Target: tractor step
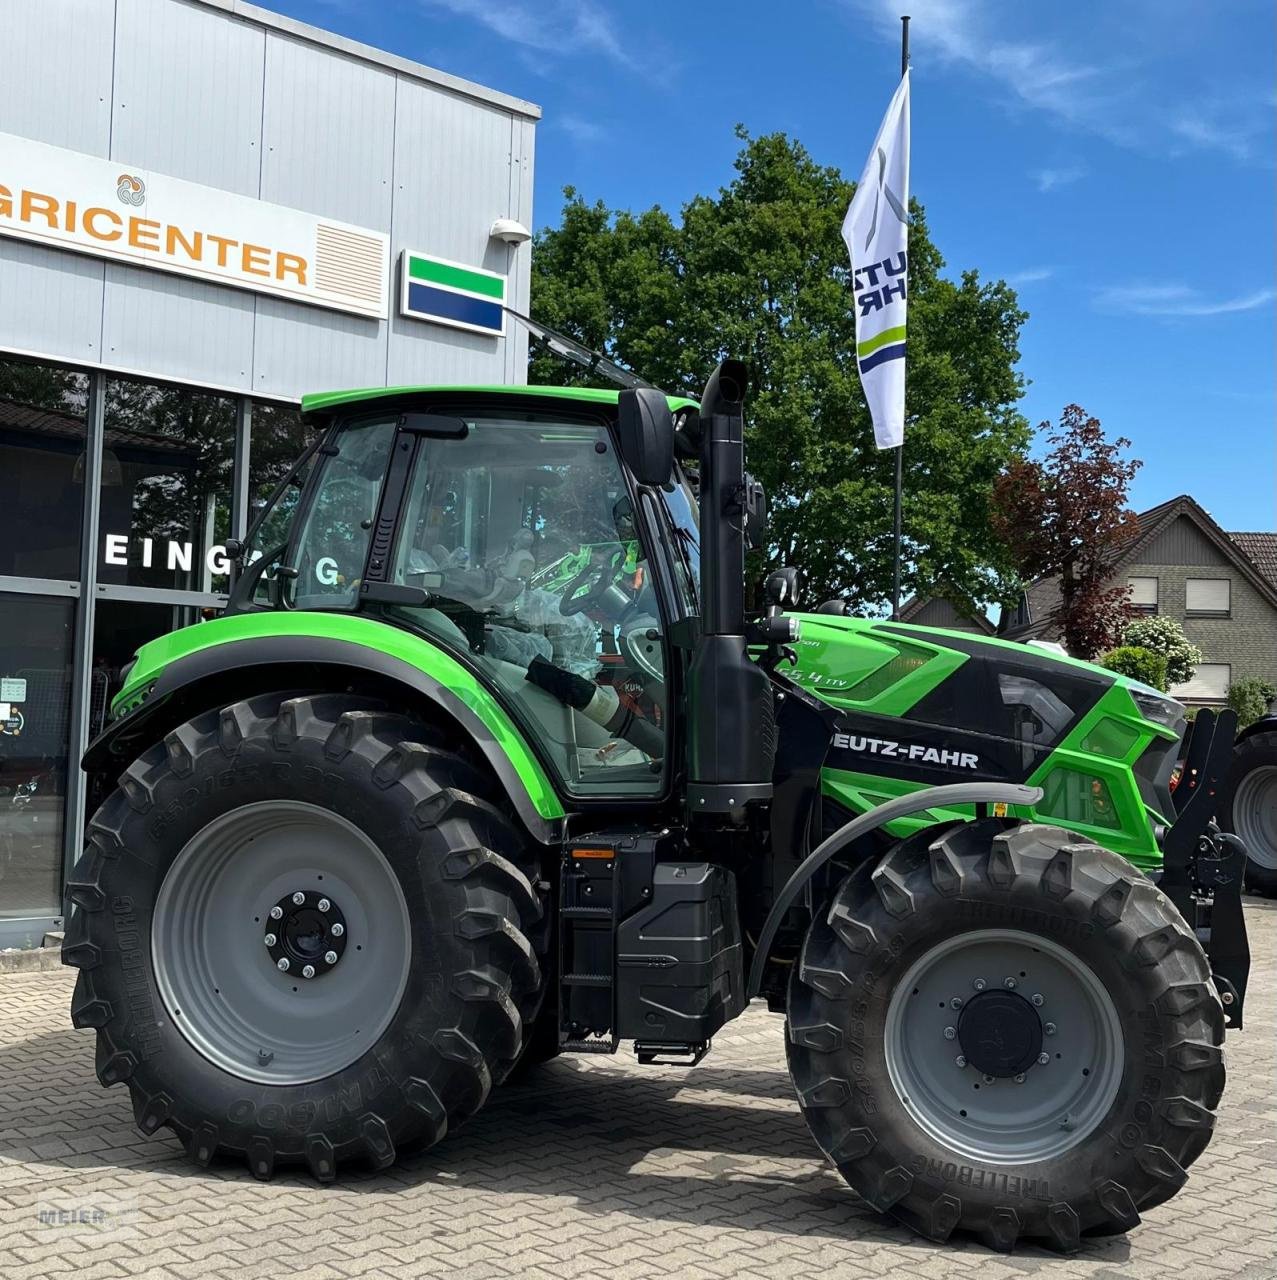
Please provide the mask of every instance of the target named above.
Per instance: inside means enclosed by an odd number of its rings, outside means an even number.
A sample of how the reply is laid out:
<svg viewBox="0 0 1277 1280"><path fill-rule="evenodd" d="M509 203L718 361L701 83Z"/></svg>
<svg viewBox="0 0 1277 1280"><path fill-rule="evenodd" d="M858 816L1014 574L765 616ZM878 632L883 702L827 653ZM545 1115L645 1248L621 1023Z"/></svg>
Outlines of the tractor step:
<svg viewBox="0 0 1277 1280"><path fill-rule="evenodd" d="M661 1065L694 1067L707 1055L712 1043L708 1041L693 1043L670 1042L652 1043L636 1041L634 1047L638 1062L642 1065Z"/></svg>
<svg viewBox="0 0 1277 1280"><path fill-rule="evenodd" d="M615 847L595 839L587 846L566 848L562 861L559 909L559 954L562 962L559 983L559 1047L561 1052L614 1053L618 1044L615 1029L615 967L614 944L618 890L618 862Z"/></svg>
<svg viewBox="0 0 1277 1280"><path fill-rule="evenodd" d="M614 1040L608 1039L588 1039L570 1039L562 1041L560 1045L561 1052L569 1052L603 1054L609 1054L615 1052L616 1044Z"/></svg>

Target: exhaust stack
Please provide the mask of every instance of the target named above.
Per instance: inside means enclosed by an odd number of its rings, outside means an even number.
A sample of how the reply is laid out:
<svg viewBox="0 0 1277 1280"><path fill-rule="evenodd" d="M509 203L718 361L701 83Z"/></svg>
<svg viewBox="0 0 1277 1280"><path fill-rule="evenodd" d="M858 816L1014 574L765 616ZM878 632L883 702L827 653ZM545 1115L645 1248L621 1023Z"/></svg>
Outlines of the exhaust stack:
<svg viewBox="0 0 1277 1280"><path fill-rule="evenodd" d="M702 633L696 644L689 673L689 816L743 821L747 804L771 799L776 732L771 684L766 672L748 655L744 606L745 527L747 494L744 466L744 403L749 373L742 361L724 360L706 383L700 409L701 447L700 517Z"/></svg>

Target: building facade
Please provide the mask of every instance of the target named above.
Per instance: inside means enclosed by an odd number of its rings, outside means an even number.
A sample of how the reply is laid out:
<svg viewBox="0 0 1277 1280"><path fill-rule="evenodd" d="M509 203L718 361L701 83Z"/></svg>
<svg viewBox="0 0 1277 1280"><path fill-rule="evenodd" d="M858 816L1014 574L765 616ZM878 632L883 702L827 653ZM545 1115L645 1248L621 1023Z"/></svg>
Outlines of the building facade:
<svg viewBox="0 0 1277 1280"><path fill-rule="evenodd" d="M122 667L139 644L220 606L230 581L224 541L240 535L307 440L295 406L304 392L343 386L523 382L528 338L504 311L527 312L535 106L234 0L0 0L6 91L0 102L0 856L0 946L35 943L61 920L64 876L79 847L88 802L77 760L103 720Z"/></svg>
<svg viewBox="0 0 1277 1280"><path fill-rule="evenodd" d="M1277 683L1277 583L1264 566L1277 566L1277 535L1262 533L1228 534L1191 496L1182 495L1138 515L1139 529L1114 565L1112 584L1129 586L1132 609L1139 615L1159 615L1175 619L1204 656L1192 681L1171 689L1172 694L1189 705L1221 705L1233 681L1253 677ZM1060 598L1058 578L1048 577L1029 585L1018 613L1005 615L999 632L1008 639L1060 639L1055 617Z"/></svg>

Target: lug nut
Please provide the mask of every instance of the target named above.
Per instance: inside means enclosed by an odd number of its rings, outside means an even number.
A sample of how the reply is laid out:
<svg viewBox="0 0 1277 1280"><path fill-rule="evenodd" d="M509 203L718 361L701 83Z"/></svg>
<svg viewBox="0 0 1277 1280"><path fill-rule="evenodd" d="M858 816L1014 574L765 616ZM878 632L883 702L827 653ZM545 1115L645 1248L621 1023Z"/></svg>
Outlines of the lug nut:
<svg viewBox="0 0 1277 1280"><path fill-rule="evenodd" d="M987 982L982 978L976 978L973 982L973 987L977 992L981 992L985 990L987 986Z"/></svg>
<svg viewBox="0 0 1277 1280"><path fill-rule="evenodd" d="M320 912L326 912L330 909L331 903L327 898L322 898L317 902L317 907Z"/></svg>
<svg viewBox="0 0 1277 1280"><path fill-rule="evenodd" d="M276 935L273 933L268 933L264 935L264 943L268 948L276 945L277 939Z"/></svg>
<svg viewBox="0 0 1277 1280"><path fill-rule="evenodd" d="M1031 998L1031 1002L1034 1006L1041 1007L1044 1003L1044 997L1039 993L1034 993Z"/></svg>
<svg viewBox="0 0 1277 1280"><path fill-rule="evenodd" d="M1019 1073L1014 1077L1016 1084L1024 1084L1026 1077L1024 1073Z"/></svg>
<svg viewBox="0 0 1277 1280"><path fill-rule="evenodd" d="M313 978L315 974L315 970L312 965L306 964L302 970L302 977L308 979Z"/></svg>
<svg viewBox="0 0 1277 1280"><path fill-rule="evenodd" d="M338 961L338 954L334 951L330 950L324 953L324 960L326 964L333 965Z"/></svg>
<svg viewBox="0 0 1277 1280"><path fill-rule="evenodd" d="M330 932L334 938L344 936L344 926L339 922L332 924Z"/></svg>
<svg viewBox="0 0 1277 1280"><path fill-rule="evenodd" d="M1043 1052L1039 1054L1037 1061L1039 1065L1047 1065L1050 1060L1050 1054Z"/></svg>
<svg viewBox="0 0 1277 1280"><path fill-rule="evenodd" d="M955 1027L951 1026L944 1027L943 1034L947 1040L952 1040L956 1038L957 1032Z"/></svg>
<svg viewBox="0 0 1277 1280"><path fill-rule="evenodd" d="M301 891L295 891L291 897L291 901L296 905L303 905L305 901L305 894Z"/></svg>
<svg viewBox="0 0 1277 1280"><path fill-rule="evenodd" d="M967 1061L964 1055L958 1055L955 1060L955 1064L960 1068L965 1068Z"/></svg>
<svg viewBox="0 0 1277 1280"><path fill-rule="evenodd" d="M983 1077L983 1083L986 1085L991 1085L995 1083L995 1079L992 1075L984 1074Z"/></svg>
<svg viewBox="0 0 1277 1280"><path fill-rule="evenodd" d="M1014 990L1018 985L1017 980L1013 977L1008 976L1008 977L1004 979L1004 987L1010 990Z"/></svg>
<svg viewBox="0 0 1277 1280"><path fill-rule="evenodd" d="M269 915L271 919L276 920L282 918L283 912L282 908L278 904L270 908Z"/></svg>
<svg viewBox="0 0 1277 1280"><path fill-rule="evenodd" d="M1046 1035L1054 1035L1057 1029L1056 1024L1049 1022L1044 1025L1044 1031Z"/></svg>
<svg viewBox="0 0 1277 1280"><path fill-rule="evenodd" d="M963 1002L961 998L955 996L949 1001L950 1008L956 1011L962 1008Z"/></svg>
<svg viewBox="0 0 1277 1280"><path fill-rule="evenodd" d="M277 967L280 971L287 972L290 967L290 962L285 956L277 961Z"/></svg>

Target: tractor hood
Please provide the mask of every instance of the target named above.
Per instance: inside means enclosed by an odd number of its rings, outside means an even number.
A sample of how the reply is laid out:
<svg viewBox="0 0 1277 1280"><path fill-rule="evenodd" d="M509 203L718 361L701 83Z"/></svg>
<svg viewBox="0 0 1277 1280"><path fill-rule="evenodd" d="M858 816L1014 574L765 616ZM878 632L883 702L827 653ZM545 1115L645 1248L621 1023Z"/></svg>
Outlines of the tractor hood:
<svg viewBox="0 0 1277 1280"><path fill-rule="evenodd" d="M1097 700L1109 688L1127 691L1139 717L1157 726L1165 736L1183 736L1184 707L1156 689L1092 663L1010 641L968 633L881 620L822 614L805 614L801 617L801 639L795 647L800 661L790 676L830 705L872 709L882 714L904 716L927 695L965 667L978 666L1005 685L1011 677L1039 675L1048 687L1091 688Z"/></svg>
<svg viewBox="0 0 1277 1280"><path fill-rule="evenodd" d="M1045 796L1035 809L1010 815L1075 828L1149 869L1161 859L1156 831L1171 820L1170 780L1185 725L1182 706L1159 692L1103 668L1034 647L953 631L835 615L802 615L797 666L786 670L788 677L829 706L830 739L821 788L837 812L857 813L918 787L964 781L1020 782L1042 787ZM909 822L888 828L894 836L909 834Z"/></svg>

